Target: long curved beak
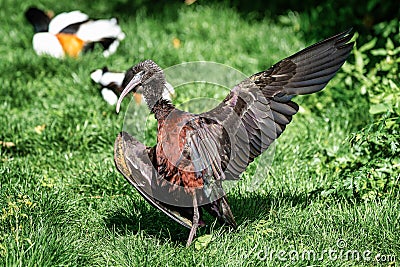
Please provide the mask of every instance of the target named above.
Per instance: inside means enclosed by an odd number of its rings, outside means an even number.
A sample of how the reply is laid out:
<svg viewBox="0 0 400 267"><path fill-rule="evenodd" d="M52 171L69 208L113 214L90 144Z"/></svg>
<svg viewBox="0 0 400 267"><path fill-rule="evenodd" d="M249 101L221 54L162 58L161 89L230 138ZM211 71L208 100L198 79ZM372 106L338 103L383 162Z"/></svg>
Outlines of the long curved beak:
<svg viewBox="0 0 400 267"><path fill-rule="evenodd" d="M128 84L123 90L117 102L116 108L116 112L119 113L120 109L120 106L123 99L127 94L133 90L136 91L136 87L139 85L140 85L143 72L140 72L134 76Z"/></svg>

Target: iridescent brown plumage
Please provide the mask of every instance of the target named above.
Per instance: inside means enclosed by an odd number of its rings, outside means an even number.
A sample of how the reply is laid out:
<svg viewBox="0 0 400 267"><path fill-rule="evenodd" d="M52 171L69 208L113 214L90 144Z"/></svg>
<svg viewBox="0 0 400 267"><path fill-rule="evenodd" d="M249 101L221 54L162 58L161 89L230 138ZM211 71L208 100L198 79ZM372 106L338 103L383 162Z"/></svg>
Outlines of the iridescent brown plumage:
<svg viewBox="0 0 400 267"><path fill-rule="evenodd" d="M191 243L198 226L202 224L202 208L221 221L235 228L236 224L221 184L223 180L239 179L240 175L255 158L267 149L274 140L279 137L298 109L298 105L291 101L292 96L313 93L323 89L345 61L354 45L349 42L352 36L346 31L309 47L277 63L267 70L253 75L235 86L230 93L216 108L202 114L193 114L176 109L171 102L161 98L165 80L162 70L151 59L142 62L132 68L132 79L122 93L117 105L117 113L123 98L130 92L141 88L147 105L158 121L157 146L150 148L145 146L126 133L121 133L117 138L115 146L115 161L118 169L136 188L146 199L173 219L191 229L187 244Z"/></svg>

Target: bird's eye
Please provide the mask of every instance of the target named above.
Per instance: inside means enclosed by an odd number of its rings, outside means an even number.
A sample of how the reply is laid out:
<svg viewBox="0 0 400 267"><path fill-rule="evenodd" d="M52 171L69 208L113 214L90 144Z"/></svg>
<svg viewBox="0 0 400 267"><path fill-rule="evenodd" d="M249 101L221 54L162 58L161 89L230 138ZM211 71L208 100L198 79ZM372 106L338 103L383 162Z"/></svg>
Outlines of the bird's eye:
<svg viewBox="0 0 400 267"><path fill-rule="evenodd" d="M143 70L139 72L134 76L136 76L140 78L142 78L145 74L146 72Z"/></svg>
<svg viewBox="0 0 400 267"><path fill-rule="evenodd" d="M134 74L133 78L141 80L145 73L145 71L141 71L139 72L135 74Z"/></svg>

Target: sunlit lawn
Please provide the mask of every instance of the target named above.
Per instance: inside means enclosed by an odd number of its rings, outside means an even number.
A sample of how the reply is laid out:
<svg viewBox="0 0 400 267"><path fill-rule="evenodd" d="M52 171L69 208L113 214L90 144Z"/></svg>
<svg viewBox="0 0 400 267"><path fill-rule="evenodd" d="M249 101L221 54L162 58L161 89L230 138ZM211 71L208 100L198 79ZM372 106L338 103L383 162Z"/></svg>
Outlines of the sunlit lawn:
<svg viewBox="0 0 400 267"><path fill-rule="evenodd" d="M124 115L115 115L115 109L102 100L97 87L90 82L90 71L107 65L114 70L124 70L143 59L152 59L164 68L183 62L198 61L213 61L231 66L248 75L267 68L275 62L310 44L303 41L301 32L268 19L251 22L227 7L173 5L160 13L147 13L143 10L129 10L129 3L102 1L97 3L44 1L40 7L52 9L57 13L77 9L97 18L117 17L127 36L115 54L104 59L97 50L78 59L59 60L35 55L31 45L32 29L23 16L24 10L37 1L6 1L0 11L0 76L1 92L0 141L13 143L10 147L0 146L0 266L278 266L286 265L351 266L387 265L394 264L395 256L400 257L400 208L397 196L365 202L352 197L342 198L320 194L337 170L319 169L320 161L328 151L345 145L344 140L364 122L353 120L367 110L362 101L354 100L353 105L335 103L315 113L311 112L319 97L324 99L325 91L310 100L299 99L301 110L276 144L273 162L270 168L267 164L253 164L240 183L228 193L228 197L239 226L237 231L232 231L215 223L208 216L208 226L200 231L193 245L187 249L184 245L189 232L146 203L115 169L113 161L113 145L116 135L123 128ZM222 88L210 87L195 91L177 89L176 104L197 97L223 99ZM340 94L341 88L330 85L327 90ZM360 255L342 256L349 251ZM315 258L307 258L307 254L315 253ZM328 250L337 250L336 254L328 254ZM262 182L254 186L254 179ZM269 161L266 155L261 161Z"/></svg>

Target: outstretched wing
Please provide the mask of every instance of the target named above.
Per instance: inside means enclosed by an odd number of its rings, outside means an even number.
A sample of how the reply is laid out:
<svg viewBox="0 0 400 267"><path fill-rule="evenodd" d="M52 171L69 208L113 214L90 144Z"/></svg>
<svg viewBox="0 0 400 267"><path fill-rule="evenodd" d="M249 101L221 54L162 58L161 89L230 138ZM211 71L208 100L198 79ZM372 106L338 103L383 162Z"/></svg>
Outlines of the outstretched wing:
<svg viewBox="0 0 400 267"><path fill-rule="evenodd" d="M121 132L116 139L114 147L114 159L116 166L119 171L136 189L149 203L163 212L171 218L182 225L190 229L192 225L190 213L192 209L168 205L156 199L152 193L157 183L154 182L157 175L152 164L149 154L149 149L126 132Z"/></svg>
<svg viewBox="0 0 400 267"><path fill-rule="evenodd" d="M214 140L220 140L220 145L229 153L229 157L220 159L230 160L221 164L226 166L225 173L226 179L236 179L256 157L266 150L274 140L278 138L292 118L298 111L298 105L290 100L293 96L313 93L322 90L343 64L352 50L353 44L349 42L353 35L348 30L304 49L297 53L277 63L267 70L253 75L234 87L221 104L212 110L200 115L216 122L223 127L225 136L223 138L215 136Z"/></svg>

